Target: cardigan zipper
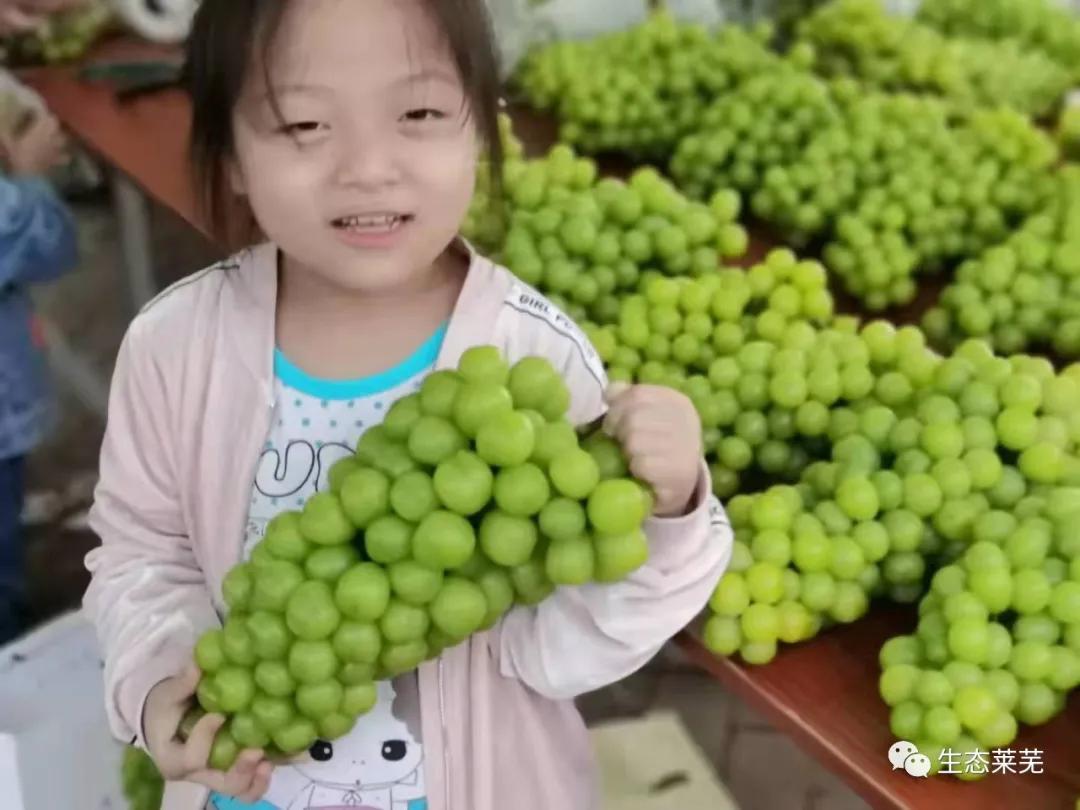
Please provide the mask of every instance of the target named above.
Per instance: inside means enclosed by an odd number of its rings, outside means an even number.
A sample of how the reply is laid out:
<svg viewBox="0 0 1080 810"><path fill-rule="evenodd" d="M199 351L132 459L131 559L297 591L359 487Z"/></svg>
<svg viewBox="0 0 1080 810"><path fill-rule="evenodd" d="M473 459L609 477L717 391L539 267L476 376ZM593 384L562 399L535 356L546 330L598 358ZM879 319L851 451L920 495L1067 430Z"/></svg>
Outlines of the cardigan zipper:
<svg viewBox="0 0 1080 810"><path fill-rule="evenodd" d="M451 780L450 757L447 735L444 684L444 662L441 655L438 661L439 706L443 755L445 806L446 810L451 810L450 798L451 794Z"/></svg>

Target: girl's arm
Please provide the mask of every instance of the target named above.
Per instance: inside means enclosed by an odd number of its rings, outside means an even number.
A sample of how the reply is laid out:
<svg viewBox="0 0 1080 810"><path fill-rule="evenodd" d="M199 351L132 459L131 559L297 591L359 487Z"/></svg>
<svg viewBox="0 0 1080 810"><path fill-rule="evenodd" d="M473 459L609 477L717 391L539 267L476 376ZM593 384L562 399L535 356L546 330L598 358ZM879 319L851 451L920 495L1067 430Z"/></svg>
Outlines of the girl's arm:
<svg viewBox="0 0 1080 810"><path fill-rule="evenodd" d="M708 467L702 459L696 486L687 514L673 518L648 518L645 528L651 550L648 562L622 582L559 588L539 606L514 608L494 629L491 642L503 675L520 679L533 690L551 699L569 699L622 679L648 662L672 636L682 629L704 608L730 559L734 537L722 506L712 494ZM544 340L540 350L562 371L573 396L570 417L575 424L586 424L605 411L604 396L607 380L585 337L577 335L578 340Z"/></svg>
<svg viewBox="0 0 1080 810"><path fill-rule="evenodd" d="M143 322L135 320L119 352L110 397L107 428L101 454L100 477L89 522L103 544L88 555L86 563L92 576L83 607L96 626L104 656L107 712L111 728L118 738L145 746L141 721L146 695L158 682L181 673L191 662L191 650L200 631L220 624L186 530L179 502L172 427L169 422L163 385L167 378L149 352Z"/></svg>
<svg viewBox="0 0 1080 810"><path fill-rule="evenodd" d="M50 281L71 269L77 260L76 230L70 213L45 179L27 177L16 179L0 178L0 288L10 285Z"/></svg>

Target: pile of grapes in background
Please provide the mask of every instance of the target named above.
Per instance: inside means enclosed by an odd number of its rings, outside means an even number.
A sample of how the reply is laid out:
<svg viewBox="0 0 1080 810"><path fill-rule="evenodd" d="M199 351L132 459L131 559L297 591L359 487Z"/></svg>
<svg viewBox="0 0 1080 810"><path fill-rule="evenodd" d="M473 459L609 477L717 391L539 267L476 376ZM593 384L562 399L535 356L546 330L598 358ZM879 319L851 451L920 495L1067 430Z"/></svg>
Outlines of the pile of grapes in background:
<svg viewBox="0 0 1080 810"><path fill-rule="evenodd" d="M733 498L727 507L737 534L733 560L712 597L703 640L718 655L738 654L749 663L766 663L776 654L778 644L802 641L828 625L860 619L875 596L920 604L916 636L885 644L881 695L892 708L891 727L897 738L929 743L919 751L1007 746L1017 735L1017 723L1042 724L1063 709L1065 694L1080 683L1080 493L1080 365L1057 373L1046 359L1026 355L996 356L980 341L967 341L948 357L929 351L918 328L899 329L879 320L860 330L874 378L871 394L828 413L831 460L811 462L796 483Z"/></svg>
<svg viewBox="0 0 1080 810"><path fill-rule="evenodd" d="M1007 110L980 110L956 122L942 100L908 95L865 93L849 81L828 82L808 74L795 78L774 74L753 79L715 102L703 117L701 130L681 140L670 163L673 176L693 197L709 193L713 187L734 187L748 196L753 214L770 223L793 245L820 245L824 261L871 311L910 301L916 293L915 276L977 252L1003 239L1012 225L1036 207L1053 176L1049 168L1057 153L1051 139L1018 114Z"/></svg>
<svg viewBox="0 0 1080 810"><path fill-rule="evenodd" d="M1059 147L1064 158L1071 161L1076 161L1080 156L1080 106L1073 103L1065 105L1059 116L1055 133Z"/></svg>
<svg viewBox="0 0 1080 810"><path fill-rule="evenodd" d="M918 82L889 82L894 68L867 67L877 80L853 68L854 78L825 79L814 72L830 51L808 34L781 56L769 48L769 34L727 26L710 35L658 13L632 31L584 42L562 43L536 51L519 72L518 83L534 106L556 112L562 139L590 152L618 150L630 155L670 160L671 176L690 197L705 202L719 189L734 189L745 195L751 213L773 226L789 245L813 249L872 312L907 303L915 297L917 274L951 267L1001 241L1041 203L1051 186L1057 145L1021 111L1050 109L1068 87L1068 77L1050 60L1039 55L1021 57L1042 62L1045 72L1009 60L1016 44L982 39L974 52L1008 76L988 89L974 79L984 71L915 49L893 59L917 76L930 69L950 92L928 95L882 92L873 88L921 88ZM882 54L882 41L905 43L909 26L941 42L947 37L914 22L884 18L876 0L842 0L821 7L806 28L822 41L832 32L859 53ZM727 64L723 70L683 71L683 63L706 65L705 53L714 53ZM634 123L643 107L668 126ZM668 77L676 86L670 87L656 77Z"/></svg>
<svg viewBox="0 0 1080 810"><path fill-rule="evenodd" d="M917 632L889 640L880 651L880 692L891 709L890 726L897 739L914 740L920 752L929 755L933 772L940 770L942 750L969 751L1007 748L1016 737L1019 723L1041 725L1062 711L1068 693L1080 685L1080 535L1075 531L1080 514L1080 489L1037 487L1014 505L983 512L972 525L969 547L934 573L929 592L920 600Z"/></svg>
<svg viewBox="0 0 1080 810"><path fill-rule="evenodd" d="M338 739L376 702L375 682L408 671L478 631L492 627L513 604L537 604L562 585L617 581L641 566L649 554L642 526L651 509L651 495L628 475L620 449L600 432L581 440L565 416L571 401L565 383L547 360L528 356L510 367L494 347L475 347L464 352L457 369L432 372L416 393L396 401L381 424L365 431L354 455L339 462L329 471L330 490L312 496L300 512L284 512L273 520L248 561L230 570L222 585L229 611L223 627L206 632L197 643L194 657L203 674L197 693L200 710L227 715L228 723L216 736L210 756L211 767L226 770L243 747L290 754L306 750L317 739Z"/></svg>
<svg viewBox="0 0 1080 810"><path fill-rule="evenodd" d="M786 58L768 49L769 29L751 31L732 25L710 32L700 26L676 22L670 14L659 10L644 23L629 30L589 40L559 42L532 53L519 68L515 82L534 108L553 111L560 123L560 139L589 153L620 152L639 159L666 159L677 139L697 126L705 104L753 75L805 65L804 54L797 52Z"/></svg>
<svg viewBox="0 0 1080 810"><path fill-rule="evenodd" d="M975 37L1016 42L1030 50L1040 52L1055 60L1076 79L1080 78L1080 22L1075 13L1054 0L921 0L917 16L919 21L952 36Z"/></svg>
<svg viewBox="0 0 1080 810"><path fill-rule="evenodd" d="M968 111L981 107L1007 105L1026 115L1039 116L1049 113L1071 85L1073 76L1057 61L1025 43L1007 39L1000 40L948 36L925 24L888 12L883 0L832 0L801 21L798 27L799 38L812 46L816 57L815 69L827 75L852 76L869 87L895 91L912 91L942 96L956 109ZM983 4L967 2L969 10Z"/></svg>
<svg viewBox="0 0 1080 810"><path fill-rule="evenodd" d="M1072 413L1080 395L1080 366L1058 375L1042 358L1018 355L1008 360L992 355L982 343L969 342L947 359L929 351L916 327L895 328L878 320L864 327L858 335L866 348L875 380L867 397L832 410L827 419L832 458L810 464L794 487L780 486L762 494L736 496L728 507L737 533L733 566L721 583L712 607L719 616L740 619L745 608L740 598L727 599L725 592L746 593L745 570L762 561L775 569L767 576L776 581L790 565L813 593L811 606L835 620L850 621L853 614L817 597L844 581L865 582L868 595L886 594L895 601L912 602L922 594L925 573L935 561L956 559L971 542L973 535L986 513L1020 509L1026 498L1050 487L1070 487L1061 491L1074 499L1080 494L1080 463L1076 456L1080 429ZM782 494L788 505L785 519L768 517ZM769 594L750 589L751 601L769 601ZM738 640L727 621L717 623L714 632L726 623L725 638ZM766 641L751 632L750 641Z"/></svg>
<svg viewBox="0 0 1080 810"><path fill-rule="evenodd" d="M960 264L950 285L942 292L937 306L924 315L923 325L931 339L942 345L952 345L968 336L986 339L999 351L1010 353L1033 347L1053 349L1060 357L1080 357L1080 167L1069 165L1055 174L1052 192L1032 216L1003 242Z"/></svg>
<svg viewBox="0 0 1080 810"><path fill-rule="evenodd" d="M0 53L5 64L21 65L43 63L52 64L73 61L84 55L114 24L115 18L109 3L102 0L93 0L75 8L56 13L46 18L36 29L0 40Z"/></svg>
<svg viewBox="0 0 1080 810"><path fill-rule="evenodd" d="M753 214L776 228L788 244L818 249L827 265L874 312L914 299L917 273L939 270L978 254L1001 240L1038 205L1052 182L1050 167L1058 156L1053 141L1018 110L989 106L996 98L960 108L955 99L867 91L865 78L829 80L813 74L814 46L803 40L782 57L769 50L767 40L730 26L704 40L701 30L673 23L668 15L657 14L641 27L611 38L554 45L531 56L518 77L532 105L556 110L564 139L591 152L618 149L637 157L643 150L610 136L601 144L580 135L605 108L610 131L645 139L671 160L671 176L692 198L707 202L717 190L736 189L746 196ZM730 62L757 68L724 71L725 80L710 84L689 80L679 83L693 88L680 96L649 80L654 73L647 63L632 64L629 55L645 41L678 58L698 48L726 53ZM623 112L645 105L618 98L623 84L651 97L655 105L673 105L664 116L673 124L662 131L622 119ZM602 315L585 310L595 321L606 321L613 305L607 300ZM826 21L844 9L829 3L820 12ZM1046 94L1056 99L1065 89L1059 82ZM605 98L604 102L570 103L578 97ZM871 35L855 25L854 39ZM531 258L524 265L535 274L537 259ZM738 39L739 46L716 44L724 39Z"/></svg>
<svg viewBox="0 0 1080 810"><path fill-rule="evenodd" d="M717 494L727 498L728 512L736 531L732 562L713 595L703 637L710 650L755 664L770 662L781 644L805 641L826 627L864 617L873 598L920 604L919 642L888 642L882 663L909 665L882 678L882 696L892 708L891 725L897 737L926 743L919 751L972 750L978 745L1006 746L1016 737L1018 721L1037 725L1057 714L1080 677L1080 470L1080 365L1058 373L1047 359L1028 355L996 356L984 342L968 340L947 356L931 350L921 329L833 316L822 266L779 249L750 270L727 269L702 278L647 277L642 293L625 299L619 324L586 326L613 378L670 385L686 392L700 411ZM947 586L960 595L939 605L932 595Z"/></svg>
<svg viewBox="0 0 1080 810"><path fill-rule="evenodd" d="M903 639L885 645L882 665L909 664L881 681L895 734L925 743L925 749L1011 743L1019 723L1041 723L1059 711L1080 670L1080 632L1071 628L1077 553L1066 506L1080 510L1080 420L1080 366L1058 373L1047 360L1023 355L1002 357L961 333L928 330L938 344L961 344L951 355L934 352L921 329L835 316L823 265L777 249L754 267L703 272L656 263L612 295L619 307L576 308L612 379L673 386L690 396L700 415L716 494L724 498L737 533L732 564L713 595L703 633L708 648L756 665L770 661L781 644L808 640L826 627L862 618L875 597L919 605L922 614L917 645ZM1005 286L986 277L1013 305L1034 310L1020 320L1031 332L999 347L1011 352L1046 339L1051 315L1066 322L1071 248L1049 249L1071 231L1072 171L1050 172L1055 153L1051 141L1016 111L980 109L958 118L944 99L866 92L854 82L791 72L751 78L717 101L674 164L691 196L708 201L713 183L748 191L755 214L784 226L795 243L822 244L827 263L845 269L849 287L867 279L892 302L912 296L911 272L966 255L982 258L1008 248L1016 260ZM1034 517L1045 556L1026 556L1019 582L1054 601L1004 602L1019 590L1007 568L991 566L985 542L1030 544ZM935 603L930 577L939 569L947 582L957 568L974 571L948 609ZM653 170L640 171L628 184L594 179L592 167L579 169L593 184L632 189L644 182L675 199ZM890 286L873 273L890 249L907 286ZM531 234L502 258L527 269L536 238ZM573 172L572 153L558 148L564 178ZM1048 273L1059 273L1056 301L1046 290ZM985 274L962 269L960 284ZM1070 329L1054 331L1063 349ZM1033 633L1045 648L1030 652ZM1033 624L1023 612L1043 611Z"/></svg>
<svg viewBox="0 0 1080 810"><path fill-rule="evenodd" d="M621 299L638 291L642 278L656 272L672 276L702 276L715 272L723 259L739 258L747 249L748 235L738 221L740 197L729 189L716 189L707 203L690 200L652 168L640 168L625 181L611 177L598 179L595 161L577 155L568 145L557 145L541 158L525 160L504 116L503 141L507 154L501 185L505 201L502 211L492 210L490 180L481 186L462 231L480 250L549 297L552 302L577 322L614 323L619 319Z"/></svg>
<svg viewBox="0 0 1080 810"><path fill-rule="evenodd" d="M483 251L497 250L505 239L507 227L507 203L504 195L507 167L524 161L524 147L513 131L513 122L509 115L500 112L497 119L504 164L503 173L496 177L485 150L478 163L474 193L461 228L462 235Z"/></svg>
<svg viewBox="0 0 1080 810"><path fill-rule="evenodd" d="M706 197L716 186L727 184L741 191L750 192L763 187L766 173L771 167L788 165L798 160L819 133L836 127L842 122L841 111L826 82L808 73L761 74L722 94L703 111L698 128L679 141L670 160L671 175L691 197ZM834 210L855 188L844 194L845 178L839 174L833 179L837 188L837 199L827 210ZM806 222L800 227L792 227L793 235L808 234L820 228L822 224Z"/></svg>

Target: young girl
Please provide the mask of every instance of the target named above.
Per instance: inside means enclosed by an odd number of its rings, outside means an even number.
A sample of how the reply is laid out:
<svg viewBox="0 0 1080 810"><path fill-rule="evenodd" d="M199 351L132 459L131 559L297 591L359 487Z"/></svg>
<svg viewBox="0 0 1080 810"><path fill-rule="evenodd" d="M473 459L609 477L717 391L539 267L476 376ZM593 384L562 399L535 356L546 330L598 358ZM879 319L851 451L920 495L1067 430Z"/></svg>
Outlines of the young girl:
<svg viewBox="0 0 1080 810"><path fill-rule="evenodd" d="M92 524L103 544L87 558L93 579L85 601L104 646L109 719L117 736L146 748L169 781L165 808L235 807L265 797L260 807L465 810L591 808L598 802L585 730L571 698L618 680L639 668L704 606L731 553L731 530L711 493L697 416L689 400L672 390L644 385L610 392L595 351L563 314L504 269L473 253L456 235L471 199L481 147L498 167L496 63L482 0L203 0L187 54L194 102L193 156L212 211L221 212L234 194L244 198L267 241L173 286L145 308L130 328L118 358ZM634 473L655 491L655 512L647 521L650 561L622 583L559 589L538 607L517 607L497 625L379 689L381 703L343 740L318 740L302 760L273 768L261 751L245 751L227 774L207 769L208 750L222 718L207 715L182 744L175 735L199 676L190 666L194 640L222 618L221 579L257 542L267 519L325 487L328 467L433 369L452 367L467 347L495 344L510 360L544 355L562 372L572 393L571 418L580 425L607 413L605 428L622 442Z"/></svg>

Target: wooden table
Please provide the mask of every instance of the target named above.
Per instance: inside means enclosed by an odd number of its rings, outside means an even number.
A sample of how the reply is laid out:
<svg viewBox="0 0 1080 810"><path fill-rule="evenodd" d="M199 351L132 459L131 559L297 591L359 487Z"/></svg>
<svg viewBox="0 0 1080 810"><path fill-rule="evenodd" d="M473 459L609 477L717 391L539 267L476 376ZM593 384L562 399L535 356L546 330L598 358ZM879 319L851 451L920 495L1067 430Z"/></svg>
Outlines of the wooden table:
<svg viewBox="0 0 1080 810"><path fill-rule="evenodd" d="M833 628L808 643L787 647L768 665L752 667L710 654L694 631L685 632L676 640L688 657L765 716L831 771L841 777L874 808L948 810L1072 810L1080 793L1080 692L1074 692L1065 712L1043 727L1025 727L1010 747L1017 755L1023 749L1041 749L1044 774L991 774L978 782L966 783L950 777L918 779L891 768L886 751L896 740L889 728L889 710L878 694L878 651L887 638L914 631L915 609L889 606L875 609L870 615L849 626Z"/></svg>
<svg viewBox="0 0 1080 810"><path fill-rule="evenodd" d="M20 71L20 78L38 92L72 135L109 167L114 203L120 227L121 247L131 295L136 309L151 298L158 290L150 248L148 197L176 213L205 236L210 234L200 219L187 169L186 151L191 119L190 101L181 90L163 91L120 103L107 84L80 81L77 66L36 68ZM177 50L121 38L106 43L94 52L94 60L146 56L178 61Z"/></svg>
<svg viewBox="0 0 1080 810"><path fill-rule="evenodd" d="M195 200L186 169L186 146L190 125L190 106L186 94L179 90L167 90L121 103L116 100L108 86L81 82L73 72L59 69L38 69L24 74L27 83L44 97L53 111L73 135L92 152L129 178L154 200L176 212L194 227L205 232L196 212Z"/></svg>
<svg viewBox="0 0 1080 810"><path fill-rule="evenodd" d="M886 751L894 741L888 727L887 710L877 693L877 653L884 639L911 629L912 610L883 608L850 627L830 630L811 642L786 649L769 666L750 668L709 654L691 632L677 639L690 658L767 716L877 808L1013 810L1072 810L1075 797L1080 795L1080 695L1075 695L1066 713L1044 728L1025 729L1012 748L1043 748L1046 773L1041 775L991 776L978 783L963 783L947 778L920 780L890 770ZM185 152L190 120L189 102L180 91L163 92L120 105L106 87L83 85L71 70L49 68L28 73L26 77L66 125L89 148L157 202L175 212L204 234L209 233L198 216L186 168ZM525 141L537 149L551 133L533 118L521 116ZM769 244L758 238L751 254L759 257Z"/></svg>

